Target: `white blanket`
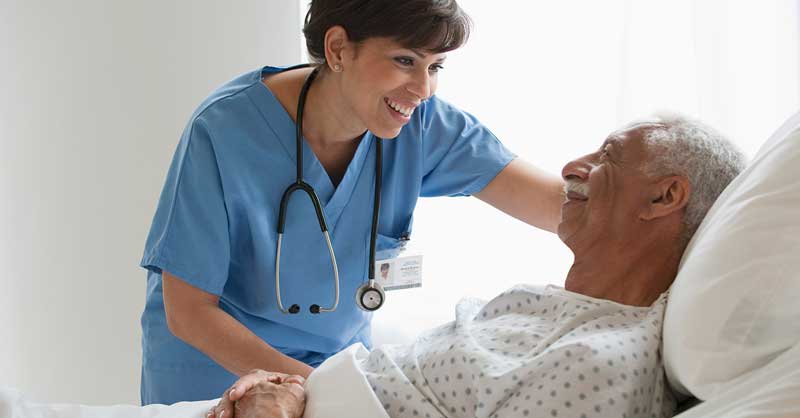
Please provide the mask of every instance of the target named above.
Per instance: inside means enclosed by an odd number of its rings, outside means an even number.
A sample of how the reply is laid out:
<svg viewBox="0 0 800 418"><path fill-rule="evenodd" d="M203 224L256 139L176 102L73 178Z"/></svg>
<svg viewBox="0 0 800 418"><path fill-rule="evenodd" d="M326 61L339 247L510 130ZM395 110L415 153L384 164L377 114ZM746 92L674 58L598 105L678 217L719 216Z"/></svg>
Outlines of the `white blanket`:
<svg viewBox="0 0 800 418"><path fill-rule="evenodd" d="M310 376L306 383L307 402L304 418L388 418L357 364L369 354L361 344L350 347L327 360ZM18 391L10 388L0 388L0 418L180 418L203 418L208 410L216 404L218 400L191 402L181 402L169 406L161 405L135 406L131 405L91 406L72 404L48 404L31 401Z"/></svg>
<svg viewBox="0 0 800 418"><path fill-rule="evenodd" d="M356 344L328 359L311 374L305 385L307 400L304 418L389 418L383 407L374 393L361 368L363 363L369 357L369 352L360 344Z"/></svg>
<svg viewBox="0 0 800 418"><path fill-rule="evenodd" d="M160 405L150 405L145 407L129 405L99 406L91 406L72 404L47 404L34 402L26 398L19 392L13 389L3 388L0 392L0 417L6 418L148 418L196 417L201 418L215 404L217 400L194 402L181 402L170 406Z"/></svg>

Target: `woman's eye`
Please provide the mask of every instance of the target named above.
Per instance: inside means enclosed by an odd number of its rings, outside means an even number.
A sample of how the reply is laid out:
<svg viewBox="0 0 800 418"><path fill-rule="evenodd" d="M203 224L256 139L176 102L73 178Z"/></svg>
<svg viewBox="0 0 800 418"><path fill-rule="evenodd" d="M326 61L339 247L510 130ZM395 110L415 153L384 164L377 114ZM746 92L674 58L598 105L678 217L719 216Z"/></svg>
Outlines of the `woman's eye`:
<svg viewBox="0 0 800 418"><path fill-rule="evenodd" d="M429 69L430 72L432 73L436 73L443 69L444 68L442 65L438 64L433 64Z"/></svg>
<svg viewBox="0 0 800 418"><path fill-rule="evenodd" d="M412 59L408 57L399 57L395 58L395 61L402 65L406 66L410 66L413 65L413 59Z"/></svg>

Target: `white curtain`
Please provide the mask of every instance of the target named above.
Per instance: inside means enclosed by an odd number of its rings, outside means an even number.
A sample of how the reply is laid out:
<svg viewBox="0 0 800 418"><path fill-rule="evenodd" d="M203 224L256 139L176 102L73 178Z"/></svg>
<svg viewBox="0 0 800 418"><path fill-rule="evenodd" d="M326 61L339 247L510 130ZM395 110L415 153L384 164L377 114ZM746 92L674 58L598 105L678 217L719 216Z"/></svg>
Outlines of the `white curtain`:
<svg viewBox="0 0 800 418"><path fill-rule="evenodd" d="M650 108L667 106L701 118L729 135L751 156L771 132L792 113L798 109L800 91L798 61L800 30L798 26L798 0L748 1L729 1L721 0L639 1L627 0L625 4L624 22L625 36L622 45L621 73L626 75L619 85L620 100L618 111L619 123Z"/></svg>
<svg viewBox="0 0 800 418"><path fill-rule="evenodd" d="M477 116L515 153L547 170L559 173L564 163L599 146L607 134L616 127L659 110L671 110L697 117L720 129L751 156L774 129L800 107L800 28L798 0L607 0L511 1L459 0L476 23L473 35L466 47L451 53L440 76L439 95ZM474 199L424 199L417 209L413 239L425 249L423 289L389 293L385 309L376 318L378 326L387 322L409 334L453 318L452 305L464 294L488 298L517 283L562 283L573 256L556 237L514 221Z"/></svg>

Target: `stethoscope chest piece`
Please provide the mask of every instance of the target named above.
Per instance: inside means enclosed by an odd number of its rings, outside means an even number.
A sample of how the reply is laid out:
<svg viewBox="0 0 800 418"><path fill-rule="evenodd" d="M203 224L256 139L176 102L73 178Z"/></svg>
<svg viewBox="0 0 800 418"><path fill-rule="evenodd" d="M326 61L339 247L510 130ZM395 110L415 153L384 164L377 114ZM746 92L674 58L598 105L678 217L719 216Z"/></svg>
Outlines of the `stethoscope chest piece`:
<svg viewBox="0 0 800 418"><path fill-rule="evenodd" d="M356 302L359 308L366 311L374 311L380 308L383 304L385 300L385 293L381 286L373 280L369 280L368 282L359 287L356 297Z"/></svg>

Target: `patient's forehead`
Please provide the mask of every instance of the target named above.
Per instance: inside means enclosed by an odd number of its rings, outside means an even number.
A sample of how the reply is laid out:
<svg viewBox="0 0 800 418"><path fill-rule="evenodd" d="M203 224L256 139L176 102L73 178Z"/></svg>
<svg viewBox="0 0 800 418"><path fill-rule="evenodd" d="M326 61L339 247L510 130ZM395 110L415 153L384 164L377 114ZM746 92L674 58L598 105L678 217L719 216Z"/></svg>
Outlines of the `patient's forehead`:
<svg viewBox="0 0 800 418"><path fill-rule="evenodd" d="M659 128L666 129L666 125L656 121L638 121L629 124L618 129L609 134L606 141L613 140L619 140L632 139L640 141L644 139L644 135L650 130Z"/></svg>
<svg viewBox="0 0 800 418"><path fill-rule="evenodd" d="M612 159L616 158L619 162L633 163L636 167L647 163L651 157L654 157L657 151L645 141L645 136L650 130L658 128L665 128L663 124L655 122L640 122L627 125L620 129L609 134L601 146L601 150L607 149ZM611 148L605 148L610 144Z"/></svg>

